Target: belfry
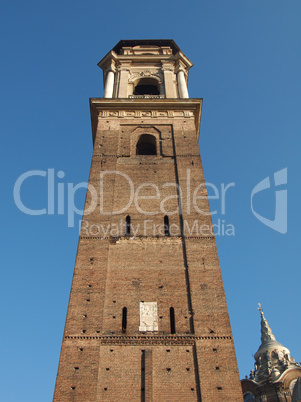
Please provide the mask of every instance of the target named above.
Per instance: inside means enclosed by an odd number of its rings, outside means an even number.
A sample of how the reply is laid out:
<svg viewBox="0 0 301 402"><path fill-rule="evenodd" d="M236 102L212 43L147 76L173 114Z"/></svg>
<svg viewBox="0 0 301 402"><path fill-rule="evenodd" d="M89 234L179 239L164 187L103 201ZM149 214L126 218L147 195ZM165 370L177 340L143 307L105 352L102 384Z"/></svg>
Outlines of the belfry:
<svg viewBox="0 0 301 402"><path fill-rule="evenodd" d="M84 212L56 383L54 401L148 401L239 401L243 399L209 206L198 144L202 99L189 99L187 87L188 73L192 65L173 40L121 40L99 63L104 75L104 97L90 99L93 140L94 148Z"/></svg>

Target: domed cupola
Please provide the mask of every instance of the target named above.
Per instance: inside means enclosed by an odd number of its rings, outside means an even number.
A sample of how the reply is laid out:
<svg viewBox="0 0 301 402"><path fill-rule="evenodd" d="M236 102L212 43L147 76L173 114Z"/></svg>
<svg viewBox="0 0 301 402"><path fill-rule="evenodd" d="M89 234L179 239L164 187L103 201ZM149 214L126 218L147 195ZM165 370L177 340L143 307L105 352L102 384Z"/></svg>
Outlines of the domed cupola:
<svg viewBox="0 0 301 402"><path fill-rule="evenodd" d="M255 355L255 369L251 371L250 375L241 380L242 389L245 402L255 401L278 402L301 402L301 367L290 355L289 349L278 343L265 317L260 304L259 309L261 317L261 344Z"/></svg>
<svg viewBox="0 0 301 402"><path fill-rule="evenodd" d="M284 371L291 367L295 367L296 365L294 359L290 357L290 353L289 349L278 343L265 317L260 304L259 305L259 309L261 317L261 344L258 350L255 354L255 370L253 373L253 379L258 382L269 380L276 381Z"/></svg>

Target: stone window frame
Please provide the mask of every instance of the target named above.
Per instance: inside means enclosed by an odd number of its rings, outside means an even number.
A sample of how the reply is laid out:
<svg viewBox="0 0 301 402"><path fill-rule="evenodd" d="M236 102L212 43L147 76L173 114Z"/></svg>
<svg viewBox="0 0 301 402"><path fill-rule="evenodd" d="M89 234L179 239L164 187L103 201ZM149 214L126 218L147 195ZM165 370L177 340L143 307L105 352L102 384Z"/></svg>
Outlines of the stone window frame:
<svg viewBox="0 0 301 402"><path fill-rule="evenodd" d="M153 73L149 71L141 71L136 73L132 73L130 78L128 82L128 97L133 95L133 94L135 87L140 80L145 78L149 79L153 79L157 81L158 81L158 85L160 94L165 96L165 90L164 81L162 73L159 70L158 73Z"/></svg>
<svg viewBox="0 0 301 402"><path fill-rule="evenodd" d="M135 129L131 134L130 155L133 158L160 158L162 157L161 142L161 133L158 129L153 126L147 125L143 126L139 126L135 128ZM156 155L137 155L136 152L136 146L139 139L142 134L146 134L153 135L156 139Z"/></svg>

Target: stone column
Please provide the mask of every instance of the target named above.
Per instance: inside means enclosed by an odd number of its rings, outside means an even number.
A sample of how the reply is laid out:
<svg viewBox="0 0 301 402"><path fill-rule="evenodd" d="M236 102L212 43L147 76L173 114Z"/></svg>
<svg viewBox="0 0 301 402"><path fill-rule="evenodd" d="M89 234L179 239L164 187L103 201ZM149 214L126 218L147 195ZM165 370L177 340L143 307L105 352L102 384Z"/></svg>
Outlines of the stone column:
<svg viewBox="0 0 301 402"><path fill-rule="evenodd" d="M104 93L104 98L112 98L113 96L114 81L115 75L113 71L111 70L110 69L107 73L105 86Z"/></svg>
<svg viewBox="0 0 301 402"><path fill-rule="evenodd" d="M177 74L177 79L178 83L179 91L180 98L189 98L186 82L185 77L184 71L181 69L180 69Z"/></svg>
<svg viewBox="0 0 301 402"><path fill-rule="evenodd" d="M174 70L174 64L170 62L162 62L162 69L164 77L165 97L168 98L177 98L176 91L176 86L174 81L175 77Z"/></svg>
<svg viewBox="0 0 301 402"><path fill-rule="evenodd" d="M118 92L117 97L120 98L127 98L128 96L129 76L130 73L129 68L122 66L119 71L119 79Z"/></svg>

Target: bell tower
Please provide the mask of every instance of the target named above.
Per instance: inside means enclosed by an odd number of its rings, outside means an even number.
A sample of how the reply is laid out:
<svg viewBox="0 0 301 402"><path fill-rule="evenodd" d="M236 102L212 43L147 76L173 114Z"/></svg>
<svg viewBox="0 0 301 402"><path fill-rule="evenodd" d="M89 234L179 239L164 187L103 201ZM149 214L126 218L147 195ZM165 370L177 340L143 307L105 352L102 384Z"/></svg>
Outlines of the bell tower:
<svg viewBox="0 0 301 402"><path fill-rule="evenodd" d="M190 99L187 90L188 73L192 64L172 40L121 40L99 63L104 75L104 98L90 98L93 141L94 147L88 187L61 353L54 398L55 402L68 401L242 401L242 393L210 213L204 177L198 145L202 99Z"/></svg>
<svg viewBox="0 0 301 402"><path fill-rule="evenodd" d="M104 98L137 98L144 99L153 97L158 99L169 98L173 99L178 98L188 98L187 83L188 71L193 64L184 55L173 41L165 40L140 40L135 41L120 41L107 55L98 65L103 69L105 86L104 94Z"/></svg>

